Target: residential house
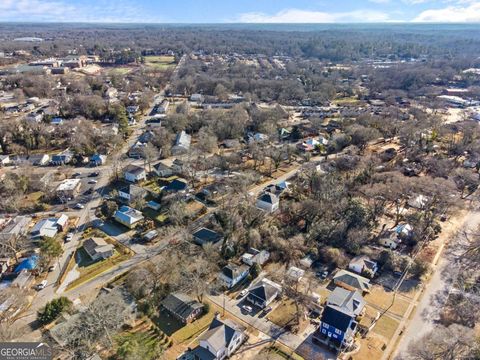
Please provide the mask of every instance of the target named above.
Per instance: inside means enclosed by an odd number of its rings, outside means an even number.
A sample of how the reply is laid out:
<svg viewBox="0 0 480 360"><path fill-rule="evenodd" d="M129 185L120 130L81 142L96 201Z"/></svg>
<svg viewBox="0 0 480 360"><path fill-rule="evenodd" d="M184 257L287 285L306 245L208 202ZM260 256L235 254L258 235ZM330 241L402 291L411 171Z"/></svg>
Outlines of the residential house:
<svg viewBox="0 0 480 360"><path fill-rule="evenodd" d="M202 94L195 93L197 94L192 94L190 97L190 101L199 103L203 102L204 98Z"/></svg>
<svg viewBox="0 0 480 360"><path fill-rule="evenodd" d="M128 151L128 155L130 158L139 159L143 157L146 144L139 141L138 140Z"/></svg>
<svg viewBox="0 0 480 360"><path fill-rule="evenodd" d="M304 270L294 266L292 266L287 270L286 275L286 276L289 280L293 281L298 282L302 279L305 274L305 272Z"/></svg>
<svg viewBox="0 0 480 360"><path fill-rule="evenodd" d="M254 248L250 248L247 253L243 254L241 258L242 262L243 262L248 265L252 266L254 264L262 265L266 263L270 257L270 253L269 252L265 250L261 250L261 251Z"/></svg>
<svg viewBox="0 0 480 360"><path fill-rule="evenodd" d="M155 134L153 131L149 130L141 134L138 140L140 143L145 144L149 143L155 138Z"/></svg>
<svg viewBox="0 0 480 360"><path fill-rule="evenodd" d="M114 217L116 221L124 225L129 228L133 228L144 218L141 212L128 206L121 206L115 213Z"/></svg>
<svg viewBox="0 0 480 360"><path fill-rule="evenodd" d="M264 192L260 197L259 196L256 202L256 207L260 209L268 212L271 213L279 209L279 197L274 194L268 192Z"/></svg>
<svg viewBox="0 0 480 360"><path fill-rule="evenodd" d="M74 198L79 195L81 188L81 180L79 179L66 179L60 183L57 187L55 191L58 198L64 202Z"/></svg>
<svg viewBox="0 0 480 360"><path fill-rule="evenodd" d="M0 166L5 166L10 164L11 162L10 156L8 155L0 155Z"/></svg>
<svg viewBox="0 0 480 360"><path fill-rule="evenodd" d="M255 142L260 143L267 142L269 138L268 139L268 135L261 133L254 133L256 134L249 133L247 136L248 143L253 143Z"/></svg>
<svg viewBox="0 0 480 360"><path fill-rule="evenodd" d="M247 296L245 300L251 303L251 304L263 309L273 302L280 294L282 291L282 287L278 284L274 282L267 279L263 279L250 288Z"/></svg>
<svg viewBox="0 0 480 360"><path fill-rule="evenodd" d="M120 199L128 203L132 203L145 198L147 195L147 191L141 187L131 184L129 184L119 189L118 192Z"/></svg>
<svg viewBox="0 0 480 360"><path fill-rule="evenodd" d="M346 270L341 270L337 272L333 278L334 285L340 286L348 290L358 290L362 294L370 291L370 280L360 275L351 272Z"/></svg>
<svg viewBox="0 0 480 360"><path fill-rule="evenodd" d="M354 336L357 330L357 326L358 324L355 318L354 314L340 307L331 305L327 305L322 313L320 325L314 333L311 340L315 343L319 343L327 345L339 351L343 351L346 350L352 346L354 342Z"/></svg>
<svg viewBox="0 0 480 360"><path fill-rule="evenodd" d="M154 172L155 172L157 176L165 178L167 178L173 175L174 173L173 169L170 167L161 162L159 162L153 166Z"/></svg>
<svg viewBox="0 0 480 360"><path fill-rule="evenodd" d="M114 245L107 243L103 238L97 237L92 237L87 239L83 243L83 248L90 258L95 261L109 258L109 257L113 256L114 250Z"/></svg>
<svg viewBox="0 0 480 360"><path fill-rule="evenodd" d="M172 293L167 296L161 303L161 307L181 322L185 324L192 322L202 315L204 307L200 302L194 300L187 295L182 293Z"/></svg>
<svg viewBox="0 0 480 360"><path fill-rule="evenodd" d="M165 186L163 190L167 192L174 193L184 193L188 190L188 186L187 182L179 179L175 179L166 186Z"/></svg>
<svg viewBox="0 0 480 360"><path fill-rule="evenodd" d="M127 106L126 109L127 113L131 115L135 115L139 110L139 106L137 105L129 105L131 106Z"/></svg>
<svg viewBox="0 0 480 360"><path fill-rule="evenodd" d="M157 113L160 114L166 114L166 113L168 110L170 104L168 100L166 100L166 99L162 101L161 104L157 105L156 110Z"/></svg>
<svg viewBox="0 0 480 360"><path fill-rule="evenodd" d="M36 223L32 229L31 228L30 235L33 240L40 240L46 237L52 238L56 236L59 231L63 231L67 228L68 216L63 213L60 217L56 218L48 218L42 219Z"/></svg>
<svg viewBox="0 0 480 360"><path fill-rule="evenodd" d="M193 242L197 244L198 245L203 245L209 243L215 244L216 243L222 240L223 240L223 236L220 234L212 230L205 228L200 228L192 234L193 236Z"/></svg>
<svg viewBox="0 0 480 360"><path fill-rule="evenodd" d="M366 303L363 297L358 291L354 290L347 290L341 287L336 287L330 294L326 302L327 305L334 306L338 307L350 312L356 316L362 315L365 311L365 307Z"/></svg>
<svg viewBox="0 0 480 360"><path fill-rule="evenodd" d="M50 156L47 154L34 154L36 155L31 155L28 157L28 161L31 165L36 166L44 166L50 163Z"/></svg>
<svg viewBox="0 0 480 360"><path fill-rule="evenodd" d="M179 155L187 153L189 151L191 142L191 136L186 133L185 131L181 131L177 136L175 142L175 143L171 150L172 155L176 156Z"/></svg>
<svg viewBox="0 0 480 360"><path fill-rule="evenodd" d="M107 156L105 155L96 154L90 157L90 165L93 166L100 166L105 164L107 159Z"/></svg>
<svg viewBox="0 0 480 360"><path fill-rule="evenodd" d="M128 165L124 170L124 179L130 182L135 182L142 181L146 180L146 172L144 168L134 165Z"/></svg>
<svg viewBox="0 0 480 360"><path fill-rule="evenodd" d="M32 122L40 123L43 119L43 114L41 113L31 113L26 116L26 120Z"/></svg>
<svg viewBox="0 0 480 360"><path fill-rule="evenodd" d="M371 260L368 256L364 255L363 255L355 257L351 260L349 264L348 269L353 271L356 273L363 275L368 275L370 278L374 276L378 270L378 266L376 262Z"/></svg>
<svg viewBox="0 0 480 360"><path fill-rule="evenodd" d="M0 242L7 242L13 239L27 234L29 225L33 219L28 216L16 216L12 218L0 218Z"/></svg>
<svg viewBox="0 0 480 360"><path fill-rule="evenodd" d="M69 163L72 161L74 154L68 149L58 154L54 155L53 155L50 163L53 165L58 166L64 165Z"/></svg>
<svg viewBox="0 0 480 360"><path fill-rule="evenodd" d="M399 224L392 230L386 232L377 240L380 244L393 250L398 248L398 247L403 241L410 240L413 235L413 227L409 224Z"/></svg>
<svg viewBox="0 0 480 360"><path fill-rule="evenodd" d="M200 344L193 349L188 351L178 358L181 360L223 360L232 356L234 353L242 344L246 340L245 329L230 319L221 320L218 314L216 315L209 327L198 339Z"/></svg>
<svg viewBox="0 0 480 360"><path fill-rule="evenodd" d="M246 265L240 265L240 266L230 263L223 267L219 275L220 280L228 289L232 288L247 277L249 273L249 267Z"/></svg>
<svg viewBox="0 0 480 360"><path fill-rule="evenodd" d="M51 119L50 124L53 125L57 126L58 125L62 125L64 122L63 118L59 117L55 117Z"/></svg>

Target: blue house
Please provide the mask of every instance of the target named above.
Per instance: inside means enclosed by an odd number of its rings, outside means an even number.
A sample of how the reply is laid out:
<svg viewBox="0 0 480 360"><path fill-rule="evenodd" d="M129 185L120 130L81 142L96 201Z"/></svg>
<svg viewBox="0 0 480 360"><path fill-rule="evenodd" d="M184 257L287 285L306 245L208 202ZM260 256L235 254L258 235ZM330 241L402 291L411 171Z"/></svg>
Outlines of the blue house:
<svg viewBox="0 0 480 360"><path fill-rule="evenodd" d="M354 344L354 336L357 330L357 317L364 312L365 301L358 291L352 290L348 290L338 287L330 294L327 300L325 308L322 314L320 326L313 335L313 341L327 345L339 351L346 350Z"/></svg>
<svg viewBox="0 0 480 360"><path fill-rule="evenodd" d="M100 166L105 164L106 162L107 157L105 155L95 154L96 155L92 155L90 159L90 164L93 166Z"/></svg>

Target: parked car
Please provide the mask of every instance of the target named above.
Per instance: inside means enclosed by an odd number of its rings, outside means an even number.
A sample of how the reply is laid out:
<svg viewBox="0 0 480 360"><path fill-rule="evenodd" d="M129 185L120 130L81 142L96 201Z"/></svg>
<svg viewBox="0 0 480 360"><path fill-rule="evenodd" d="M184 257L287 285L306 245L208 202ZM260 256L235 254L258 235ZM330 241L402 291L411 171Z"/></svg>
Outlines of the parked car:
<svg viewBox="0 0 480 360"><path fill-rule="evenodd" d="M248 289L244 289L240 292L239 296L242 297L246 296L248 293Z"/></svg>
<svg viewBox="0 0 480 360"><path fill-rule="evenodd" d="M47 286L48 282L47 280L43 280L40 284L37 285L37 289L40 290L44 289Z"/></svg>
<svg viewBox="0 0 480 360"><path fill-rule="evenodd" d="M318 278L322 279L326 279L329 273L325 270L326 271L320 271L315 274Z"/></svg>
<svg viewBox="0 0 480 360"><path fill-rule="evenodd" d="M264 308L262 312L262 316L266 316L268 313L272 311L272 307L268 306L269 307Z"/></svg>
<svg viewBox="0 0 480 360"><path fill-rule="evenodd" d="M76 209L84 209L84 205L80 203L78 203L73 207Z"/></svg>
<svg viewBox="0 0 480 360"><path fill-rule="evenodd" d="M65 240L65 242L70 242L73 238L73 234L74 233L70 232L66 235Z"/></svg>
<svg viewBox="0 0 480 360"><path fill-rule="evenodd" d="M93 172L89 174L89 177L95 177L99 176L99 172Z"/></svg>
<svg viewBox="0 0 480 360"><path fill-rule="evenodd" d="M77 172L73 174L72 177L72 178L76 178L82 175L80 174L82 173Z"/></svg>
<svg viewBox="0 0 480 360"><path fill-rule="evenodd" d="M52 272L56 270L57 266L57 264L54 264L50 266L48 270L50 272Z"/></svg>
<svg viewBox="0 0 480 360"><path fill-rule="evenodd" d="M242 311L243 310L248 313L252 313L253 311L252 307L251 307L247 305L243 305L242 307Z"/></svg>
<svg viewBox="0 0 480 360"><path fill-rule="evenodd" d="M88 184L95 184L99 181L93 179L91 180L90 181L89 179Z"/></svg>
<svg viewBox="0 0 480 360"><path fill-rule="evenodd" d="M91 188L89 189L86 191L85 191L84 195L89 195L93 193L93 189Z"/></svg>

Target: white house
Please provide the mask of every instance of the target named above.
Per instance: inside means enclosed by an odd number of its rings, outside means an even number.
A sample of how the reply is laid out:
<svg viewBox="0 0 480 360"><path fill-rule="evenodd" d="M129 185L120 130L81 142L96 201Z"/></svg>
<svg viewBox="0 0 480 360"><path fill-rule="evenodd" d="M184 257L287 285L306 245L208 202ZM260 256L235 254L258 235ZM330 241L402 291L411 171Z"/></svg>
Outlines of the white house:
<svg viewBox="0 0 480 360"><path fill-rule="evenodd" d="M246 300L252 304L263 309L275 300L280 294L283 288L278 284L270 280L264 278L256 284L250 288Z"/></svg>
<svg viewBox="0 0 480 360"><path fill-rule="evenodd" d="M144 218L141 212L128 206L121 206L115 213L114 217L116 221L128 227L129 228L133 228Z"/></svg>
<svg viewBox="0 0 480 360"><path fill-rule="evenodd" d="M279 198L275 195L271 193L267 192L265 192L257 199L256 203L256 207L260 209L271 213L279 209Z"/></svg>
<svg viewBox="0 0 480 360"><path fill-rule="evenodd" d="M175 142L175 143L171 150L173 156L174 155L178 155L186 153L190 148L191 140L191 136L186 133L185 131L181 131L177 136Z"/></svg>
<svg viewBox="0 0 480 360"><path fill-rule="evenodd" d="M228 289L232 288L248 276L249 272L249 267L246 265L242 265L238 266L234 264L228 264L222 269L219 275L219 278Z"/></svg>
<svg viewBox="0 0 480 360"><path fill-rule="evenodd" d="M130 182L136 182L144 180L146 180L146 173L145 168L134 165L130 165L125 168L124 173L124 179Z"/></svg>
<svg viewBox="0 0 480 360"><path fill-rule="evenodd" d="M241 259L243 263L247 264L247 265L251 266L254 264L262 265L267 262L270 257L270 253L269 252L265 250L261 250L261 251L254 248L250 248L248 252L242 255Z"/></svg>
<svg viewBox="0 0 480 360"><path fill-rule="evenodd" d="M68 220L68 216L63 213L60 217L56 218L49 218L43 219L37 222L31 230L30 233L32 240L39 240L45 237L51 237L51 238L55 237L58 232L65 230Z"/></svg>
<svg viewBox="0 0 480 360"><path fill-rule="evenodd" d="M182 360L204 359L215 360L223 360L232 356L234 353L242 344L246 340L245 329L240 325L229 319L221 320L218 314L216 315L209 327L198 339L199 341L199 345L193 349L188 351L178 358Z"/></svg>
<svg viewBox="0 0 480 360"><path fill-rule="evenodd" d="M348 269L353 271L359 274L370 274L371 277L375 275L378 270L378 266L376 262L371 260L368 256L364 255L363 255L355 257L351 260L349 264Z"/></svg>
<svg viewBox="0 0 480 360"><path fill-rule="evenodd" d="M10 164L11 162L10 156L8 155L0 155L0 166L5 166Z"/></svg>

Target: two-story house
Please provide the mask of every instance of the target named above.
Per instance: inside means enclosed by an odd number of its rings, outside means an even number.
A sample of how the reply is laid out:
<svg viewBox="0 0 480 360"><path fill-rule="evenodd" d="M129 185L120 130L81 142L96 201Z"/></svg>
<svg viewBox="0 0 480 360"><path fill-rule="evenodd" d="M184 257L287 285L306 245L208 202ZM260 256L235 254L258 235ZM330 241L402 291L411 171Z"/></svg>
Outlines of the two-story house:
<svg viewBox="0 0 480 360"><path fill-rule="evenodd" d="M351 291L338 287L332 293L327 300L326 305L322 314L320 326L316 330L313 335L313 341L319 343L324 344L337 350L342 351L346 350L352 346L354 342L354 336L357 330L357 317L363 313L365 304L363 297L356 291Z"/></svg>
<svg viewBox="0 0 480 360"><path fill-rule="evenodd" d="M193 349L188 351L179 357L180 360L222 360L231 356L242 344L246 340L245 329L238 324L228 319L222 320L217 314L207 330L198 338L199 342L199 345Z"/></svg>
<svg viewBox="0 0 480 360"><path fill-rule="evenodd" d="M248 276L249 272L249 267L243 264L239 266L231 263L223 267L219 275L219 278L228 289L232 288Z"/></svg>
<svg viewBox="0 0 480 360"><path fill-rule="evenodd" d="M137 182L146 180L146 172L144 168L134 165L130 165L125 168L124 173L124 177L126 181L133 182Z"/></svg>

